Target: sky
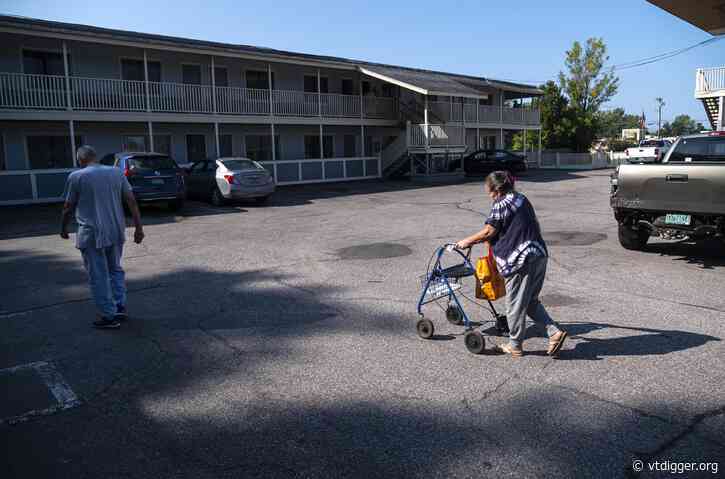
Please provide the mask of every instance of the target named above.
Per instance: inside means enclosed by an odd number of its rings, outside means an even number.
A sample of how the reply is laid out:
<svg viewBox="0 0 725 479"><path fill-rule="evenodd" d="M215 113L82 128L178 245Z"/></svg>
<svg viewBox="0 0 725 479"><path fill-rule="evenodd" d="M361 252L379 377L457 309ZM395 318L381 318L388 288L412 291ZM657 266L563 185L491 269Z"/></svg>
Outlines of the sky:
<svg viewBox="0 0 725 479"><path fill-rule="evenodd" d="M606 43L612 66L693 45L712 36L644 1L612 0L606 2L554 0L548 2L520 0L514 2L472 1L346 1L285 0L247 2L243 0L172 1L126 0L119 2L96 2L33 0L1 0L0 13L144 32L326 55L517 81L536 83L555 78L563 66L565 54L575 40L583 42L590 37L602 37ZM709 127L702 104L694 99L695 69L725 65L725 43L724 39L658 63L619 72L620 86L617 95L606 105L606 109L622 107L629 113L645 113L648 123L657 120L656 97L662 97L666 103L662 112L662 121L669 121L679 114L687 114Z"/></svg>

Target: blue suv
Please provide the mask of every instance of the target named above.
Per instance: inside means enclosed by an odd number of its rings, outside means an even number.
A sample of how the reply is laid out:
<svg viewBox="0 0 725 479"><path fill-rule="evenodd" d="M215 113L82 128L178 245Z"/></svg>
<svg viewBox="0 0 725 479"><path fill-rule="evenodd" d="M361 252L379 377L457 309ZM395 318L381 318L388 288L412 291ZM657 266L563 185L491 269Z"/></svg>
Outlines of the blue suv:
<svg viewBox="0 0 725 479"><path fill-rule="evenodd" d="M102 163L111 165L121 169L131 185L136 200L141 203L160 202L166 203L172 211L176 211L182 208L186 197L185 174L175 161L167 155L156 153L138 152L122 152L106 156Z"/></svg>

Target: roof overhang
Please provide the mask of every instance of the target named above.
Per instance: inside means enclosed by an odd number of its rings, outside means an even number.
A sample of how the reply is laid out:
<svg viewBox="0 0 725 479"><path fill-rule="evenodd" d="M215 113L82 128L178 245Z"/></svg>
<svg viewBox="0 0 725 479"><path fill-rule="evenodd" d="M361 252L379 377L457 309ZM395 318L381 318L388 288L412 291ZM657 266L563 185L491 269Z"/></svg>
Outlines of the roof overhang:
<svg viewBox="0 0 725 479"><path fill-rule="evenodd" d="M725 1L721 0L648 0L648 2L713 35L721 35L725 34Z"/></svg>

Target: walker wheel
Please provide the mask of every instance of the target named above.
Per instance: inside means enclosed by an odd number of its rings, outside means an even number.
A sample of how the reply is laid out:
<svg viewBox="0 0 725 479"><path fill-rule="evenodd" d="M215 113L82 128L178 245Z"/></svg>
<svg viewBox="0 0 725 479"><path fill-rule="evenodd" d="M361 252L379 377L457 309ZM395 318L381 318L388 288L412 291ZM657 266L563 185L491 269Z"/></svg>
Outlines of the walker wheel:
<svg viewBox="0 0 725 479"><path fill-rule="evenodd" d="M485 341L483 336L480 332L476 331L469 331L464 338L465 345L469 352L476 354L480 354L484 351L485 347Z"/></svg>
<svg viewBox="0 0 725 479"><path fill-rule="evenodd" d="M418 335L424 339L430 339L434 334L434 326L431 320L423 318L418 321L416 326Z"/></svg>
<svg viewBox="0 0 725 479"><path fill-rule="evenodd" d="M448 321L452 324L457 325L463 325L463 315L461 309L456 305L449 305L446 311L446 317Z"/></svg>

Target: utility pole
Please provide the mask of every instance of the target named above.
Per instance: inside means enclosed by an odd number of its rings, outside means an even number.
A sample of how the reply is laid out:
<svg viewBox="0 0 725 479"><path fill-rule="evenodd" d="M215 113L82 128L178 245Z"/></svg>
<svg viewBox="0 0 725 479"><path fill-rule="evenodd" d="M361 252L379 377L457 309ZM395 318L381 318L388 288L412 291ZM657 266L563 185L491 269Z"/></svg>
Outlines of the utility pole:
<svg viewBox="0 0 725 479"><path fill-rule="evenodd" d="M661 138L661 113L662 109L665 104L664 99L660 97L656 97L655 100L658 107L658 138Z"/></svg>

